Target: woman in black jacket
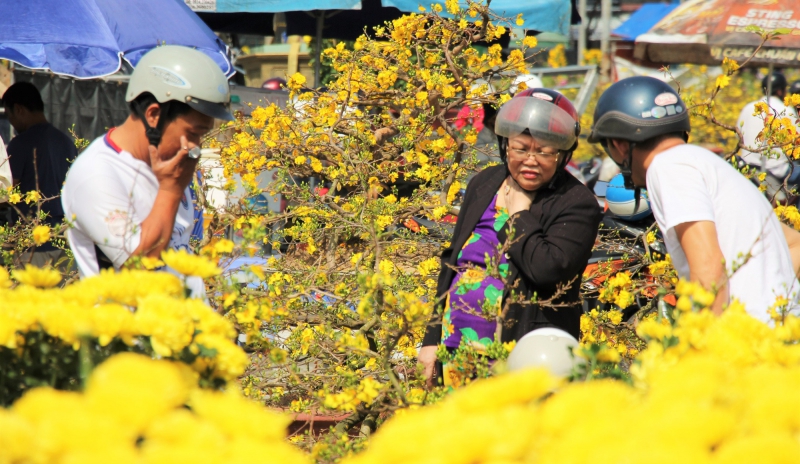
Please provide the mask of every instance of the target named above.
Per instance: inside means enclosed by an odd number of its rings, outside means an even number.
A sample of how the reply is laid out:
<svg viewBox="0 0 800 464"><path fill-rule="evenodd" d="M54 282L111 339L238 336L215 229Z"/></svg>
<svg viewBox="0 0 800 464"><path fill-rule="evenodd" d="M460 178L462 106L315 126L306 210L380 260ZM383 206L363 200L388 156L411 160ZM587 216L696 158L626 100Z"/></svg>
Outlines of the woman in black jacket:
<svg viewBox="0 0 800 464"><path fill-rule="evenodd" d="M437 290L439 301L425 335L419 357L429 379L433 374L437 345L443 344L449 349L456 349L463 341L479 348L495 340L497 323L481 314L488 310L495 314L503 308L513 289L519 303L510 304L501 331L501 341L519 340L526 333L541 327L557 327L578 338L581 309L579 292L581 275L591 254L602 213L592 192L564 169L577 145L579 130L578 115L571 103L560 93L547 89L530 89L519 93L500 109L495 126L500 142L500 152L505 164L488 168L474 177L468 186L449 248L443 252ZM553 300L547 305L535 304L531 301ZM504 243L508 248L501 254Z"/></svg>

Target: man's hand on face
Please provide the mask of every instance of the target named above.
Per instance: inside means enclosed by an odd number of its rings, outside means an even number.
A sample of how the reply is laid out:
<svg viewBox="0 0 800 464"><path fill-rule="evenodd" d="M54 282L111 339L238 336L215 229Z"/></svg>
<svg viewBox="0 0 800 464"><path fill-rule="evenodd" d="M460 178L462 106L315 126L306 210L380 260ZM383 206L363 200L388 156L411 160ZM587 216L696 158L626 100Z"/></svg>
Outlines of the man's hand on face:
<svg viewBox="0 0 800 464"><path fill-rule="evenodd" d="M189 142L185 136L181 136L180 140L181 144L180 148L174 156L159 153L158 148L152 145L149 146L151 168L159 183L159 189L180 196L191 181L196 171L198 160L187 157L190 150L197 145L193 143Z"/></svg>

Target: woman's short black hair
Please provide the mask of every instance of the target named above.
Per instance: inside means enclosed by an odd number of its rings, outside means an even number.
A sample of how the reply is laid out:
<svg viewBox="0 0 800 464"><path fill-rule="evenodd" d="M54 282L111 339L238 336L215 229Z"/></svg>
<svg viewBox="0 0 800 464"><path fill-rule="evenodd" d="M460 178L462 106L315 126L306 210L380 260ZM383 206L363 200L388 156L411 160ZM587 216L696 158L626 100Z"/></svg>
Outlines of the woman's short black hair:
<svg viewBox="0 0 800 464"><path fill-rule="evenodd" d="M5 92L2 97L2 104L12 111L15 105L20 105L32 112L44 112L44 104L39 90L30 82L17 82L10 86Z"/></svg>

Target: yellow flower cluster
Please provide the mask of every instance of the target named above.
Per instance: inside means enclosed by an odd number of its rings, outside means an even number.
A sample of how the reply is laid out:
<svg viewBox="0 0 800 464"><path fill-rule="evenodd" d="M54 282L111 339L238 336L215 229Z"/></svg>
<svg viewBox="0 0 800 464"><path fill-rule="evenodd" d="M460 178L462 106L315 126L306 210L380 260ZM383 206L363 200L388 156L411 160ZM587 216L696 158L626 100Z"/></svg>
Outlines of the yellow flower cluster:
<svg viewBox="0 0 800 464"><path fill-rule="evenodd" d="M172 249L163 252L161 258L167 266L182 274L189 276L196 276L206 279L218 275L223 271L214 263L204 257L191 254L182 249L178 251Z"/></svg>
<svg viewBox="0 0 800 464"><path fill-rule="evenodd" d="M794 399L800 384L800 319L790 317L785 324L774 329L746 314L740 305L733 305L719 318L707 311L681 313L676 326L656 320L647 323L668 336L653 338L632 369L636 376L635 385L608 379L562 385L542 371L528 370L477 381L434 406L402 413L387 422L375 435L364 453L343 461L347 464L424 462L463 463L599 463L684 462L718 464L753 462L795 462L800 454L800 402ZM646 328L646 337L657 330Z"/></svg>
<svg viewBox="0 0 800 464"><path fill-rule="evenodd" d="M0 462L12 464L88 463L155 464L183 462L200 463L240 463L251 462L285 464L309 462L303 454L283 441L289 419L268 410L233 391L221 392L197 389L196 373L177 363L153 360L141 355L124 353L115 356L97 367L89 378L84 393L58 391L50 388L39 388L29 391L9 409L0 409Z"/></svg>
<svg viewBox="0 0 800 464"><path fill-rule="evenodd" d="M632 282L630 273L626 271L618 273L606 281L602 290L598 298L601 302L614 303L622 309L628 308L634 301L634 295L632 287Z"/></svg>
<svg viewBox="0 0 800 464"><path fill-rule="evenodd" d="M788 206L778 205L774 210L776 214L780 220L786 222L790 225L797 230L800 230L800 213L796 206Z"/></svg>
<svg viewBox="0 0 800 464"><path fill-rule="evenodd" d="M579 355L586 357L590 354L592 345L601 346L597 353L598 360L605 362L617 362L623 359L631 362L644 346L643 342L630 327L622 324L622 313L616 310L606 311L600 311L593 309L589 313L581 315L580 323L581 335Z"/></svg>
<svg viewBox="0 0 800 464"><path fill-rule="evenodd" d="M38 287L52 287L60 281L62 275L51 269L41 269L29 266L23 271L15 271L14 276L22 285L8 289L10 282L5 275L0 275L0 299L3 303L3 309L0 313L0 347L25 351L23 335L30 332L41 331L59 340L65 345L78 349L85 337L96 339L101 347L117 339L132 347L141 339L148 340L156 355L178 358L185 349L197 357L193 365L199 372L226 380L234 379L243 373L248 361L246 354L233 343L236 333L231 323L219 315L199 299L182 299L183 286L178 278L168 273L128 270L119 272L103 271L100 275L79 281L62 289Z"/></svg>
<svg viewBox="0 0 800 464"><path fill-rule="evenodd" d="M354 412L359 405L363 405L368 406L373 403L380 393L384 385L371 377L368 377L361 380L358 386L354 388L347 388L338 393L325 395L323 405L329 409Z"/></svg>

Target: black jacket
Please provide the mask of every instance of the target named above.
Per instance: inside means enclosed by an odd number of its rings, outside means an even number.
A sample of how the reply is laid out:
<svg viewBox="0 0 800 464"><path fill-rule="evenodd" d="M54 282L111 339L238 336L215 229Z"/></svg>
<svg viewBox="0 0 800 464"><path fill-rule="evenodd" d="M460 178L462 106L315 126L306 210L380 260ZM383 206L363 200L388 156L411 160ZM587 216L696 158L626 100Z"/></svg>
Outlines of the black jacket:
<svg viewBox="0 0 800 464"><path fill-rule="evenodd" d="M514 305L509 309L501 341L519 340L524 334L541 327L555 327L563 329L578 338L581 307L579 294L582 274L590 257L602 216L602 212L592 192L566 171L562 171L553 185L539 190L529 210L516 213L498 234L500 243L505 243L509 233L508 228L513 218L516 240L508 251L509 273L508 283L520 280L516 290L529 299L536 293L539 301L551 298L555 293L559 284L565 286L574 279L567 292L554 302L570 306L556 309L531 305ZM442 254L437 288L438 302L423 340L423 346L434 345L441 343L442 311L445 297L451 286L455 273L451 266L456 266L458 252L467 240L508 174L506 166L500 165L488 168L476 175L468 185L450 245ZM508 288L504 293L504 300L509 296Z"/></svg>

